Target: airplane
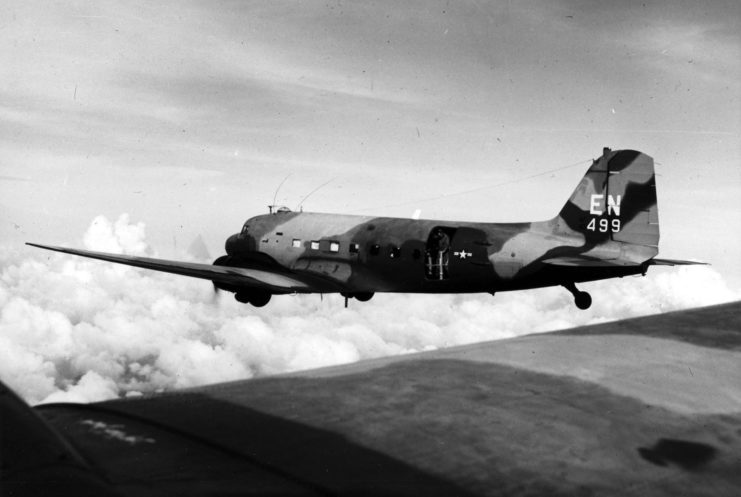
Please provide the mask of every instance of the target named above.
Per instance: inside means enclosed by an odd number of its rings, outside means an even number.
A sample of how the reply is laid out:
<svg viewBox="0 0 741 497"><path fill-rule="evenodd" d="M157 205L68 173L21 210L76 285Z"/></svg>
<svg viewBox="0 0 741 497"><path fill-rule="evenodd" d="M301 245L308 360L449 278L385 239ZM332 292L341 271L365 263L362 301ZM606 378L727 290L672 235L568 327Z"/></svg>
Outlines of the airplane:
<svg viewBox="0 0 741 497"><path fill-rule="evenodd" d="M590 294L576 288L577 283L634 275L645 275L650 265L704 264L691 261L658 258L659 223L653 158L639 151L604 149L602 156L595 159L558 215L547 221L511 223L460 222L303 212L270 206L270 213L247 219L240 232L229 237L225 245L226 254L216 259L212 265L106 253L30 243L34 247L143 268L210 280L216 289L234 293L237 301L259 307L266 305L273 295L301 293L342 294L346 305L351 297L364 303L380 292L427 293L491 293L563 285L573 296L578 309L588 309L593 301Z"/></svg>

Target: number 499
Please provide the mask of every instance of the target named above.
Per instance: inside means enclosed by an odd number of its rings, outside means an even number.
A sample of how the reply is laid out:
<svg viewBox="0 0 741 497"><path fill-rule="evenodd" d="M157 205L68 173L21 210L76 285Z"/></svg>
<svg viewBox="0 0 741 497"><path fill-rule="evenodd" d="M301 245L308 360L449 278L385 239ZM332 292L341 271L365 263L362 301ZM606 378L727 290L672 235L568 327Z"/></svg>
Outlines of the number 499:
<svg viewBox="0 0 741 497"><path fill-rule="evenodd" d="M587 230L593 231L606 232L610 231L615 232L619 232L621 228L621 224L620 219L614 219L610 220L605 218L600 218L598 223L597 218L593 217L590 221L587 226Z"/></svg>

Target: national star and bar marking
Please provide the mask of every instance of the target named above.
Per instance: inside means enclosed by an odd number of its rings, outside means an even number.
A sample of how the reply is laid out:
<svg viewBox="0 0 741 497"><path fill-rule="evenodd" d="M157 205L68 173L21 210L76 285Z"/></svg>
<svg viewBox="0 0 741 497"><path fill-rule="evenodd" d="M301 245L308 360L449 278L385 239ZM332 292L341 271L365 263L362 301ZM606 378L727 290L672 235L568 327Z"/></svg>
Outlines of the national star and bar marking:
<svg viewBox="0 0 741 497"><path fill-rule="evenodd" d="M465 259L473 255L471 252L466 252L465 249L463 250L458 252L454 252L454 255L460 257L460 259Z"/></svg>

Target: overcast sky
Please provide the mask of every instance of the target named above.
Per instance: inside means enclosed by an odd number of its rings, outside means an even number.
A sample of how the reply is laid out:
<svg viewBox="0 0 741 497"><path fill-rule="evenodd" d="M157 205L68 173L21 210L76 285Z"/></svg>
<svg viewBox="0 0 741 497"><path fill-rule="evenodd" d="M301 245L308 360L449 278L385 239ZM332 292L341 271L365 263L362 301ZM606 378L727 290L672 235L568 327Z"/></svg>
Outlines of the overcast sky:
<svg viewBox="0 0 741 497"><path fill-rule="evenodd" d="M716 281L725 299L741 285L741 2L626 2L598 1L424 2L5 2L0 15L0 224L5 303L16 293L41 308L48 302L22 293L16 270L25 260L48 260L23 241L81 246L93 220L129 226L159 256L178 257L199 233L213 258L223 253L223 241L249 217L265 212L279 183L290 174L278 195L278 202L293 207L319 185L332 180L305 202L305 210L407 217L420 208L423 217L483 221L538 221L556 215L601 147L640 149L657 160L662 257L701 259L713 263L710 279L668 280L680 285ZM651 274L668 278L676 269L655 268ZM85 312L67 313L73 323ZM698 286L685 290L700 293L707 290Z"/></svg>
<svg viewBox="0 0 741 497"><path fill-rule="evenodd" d="M491 221L539 220L555 216L588 164L521 181L529 176L599 156L603 147L640 149L657 160L663 256L709 259L740 286L741 218L741 10L740 2L422 2L20 2L8 4L0 15L0 148L0 177L3 239L75 244L96 214L115 218L123 212L147 224L149 237L158 252L165 253L201 233L213 252L250 216L264 212L279 182L291 173L277 200L292 207L318 185L334 180L307 200L306 210L407 216L420 207L423 217ZM440 196L509 181L517 182L447 199Z"/></svg>

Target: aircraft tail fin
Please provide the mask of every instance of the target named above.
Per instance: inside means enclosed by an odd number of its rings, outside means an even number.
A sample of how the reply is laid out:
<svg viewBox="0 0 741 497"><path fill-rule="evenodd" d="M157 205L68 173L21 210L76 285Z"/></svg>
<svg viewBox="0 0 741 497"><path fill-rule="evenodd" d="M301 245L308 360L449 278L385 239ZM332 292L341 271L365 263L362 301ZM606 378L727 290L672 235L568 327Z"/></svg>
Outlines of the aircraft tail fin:
<svg viewBox="0 0 741 497"><path fill-rule="evenodd" d="M587 244L597 246L610 241L627 243L633 259L642 262L658 254L659 228L653 157L634 150L623 150L615 151L605 148L601 157L595 160L556 218L557 231L564 233L577 232L584 235Z"/></svg>

